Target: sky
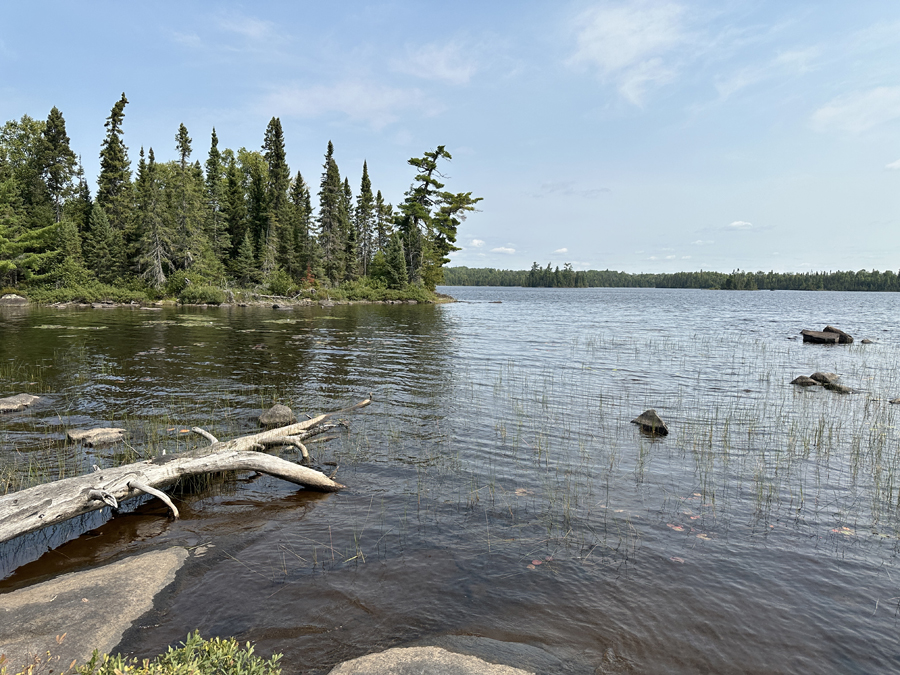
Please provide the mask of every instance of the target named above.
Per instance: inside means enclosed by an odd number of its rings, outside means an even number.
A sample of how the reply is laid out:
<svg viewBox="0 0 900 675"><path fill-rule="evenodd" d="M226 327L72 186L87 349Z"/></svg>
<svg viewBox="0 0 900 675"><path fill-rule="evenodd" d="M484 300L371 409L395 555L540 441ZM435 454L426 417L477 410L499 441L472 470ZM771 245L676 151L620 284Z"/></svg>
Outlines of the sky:
<svg viewBox="0 0 900 675"><path fill-rule="evenodd" d="M123 136L134 166L141 148L153 147L158 160L174 159L177 127L185 123L193 139L193 158L205 161L213 126L221 147L260 149L268 120L281 119L290 167L316 188L329 139L341 172L358 191L363 161L388 202L399 203L415 175L407 160L443 144L454 158L443 167L447 189L484 198L460 228L452 265L527 270L533 263L640 272L771 270L789 272L900 268L900 3L881 1L671 1L371 2L162 2L8 2L0 24L0 123L27 115L44 120L53 105L63 111L72 145L95 187L105 119L123 91L127 95Z"/></svg>

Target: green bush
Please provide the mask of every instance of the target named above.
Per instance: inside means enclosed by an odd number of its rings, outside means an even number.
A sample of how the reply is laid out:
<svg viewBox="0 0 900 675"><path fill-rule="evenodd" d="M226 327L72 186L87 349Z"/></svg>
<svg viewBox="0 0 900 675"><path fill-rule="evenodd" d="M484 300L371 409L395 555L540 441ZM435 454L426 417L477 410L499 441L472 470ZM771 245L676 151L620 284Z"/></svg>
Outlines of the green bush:
<svg viewBox="0 0 900 675"><path fill-rule="evenodd" d="M209 304L218 305L223 303L226 299L225 292L221 289L210 286L202 286L190 284L183 289L178 297L179 301L183 304Z"/></svg>
<svg viewBox="0 0 900 675"><path fill-rule="evenodd" d="M96 650L90 661L76 669L78 675L270 675L281 675L279 664L282 655L277 654L266 660L254 654L254 649L249 642L242 648L234 638L225 640L218 638L203 640L198 632L188 635L187 640L177 650L170 647L166 653L149 660L128 659L120 655L100 657Z"/></svg>
<svg viewBox="0 0 900 675"><path fill-rule="evenodd" d="M290 292L296 288L291 279L290 275L283 269L277 267L270 275L267 281L267 286L270 293L277 296L287 296Z"/></svg>
<svg viewBox="0 0 900 675"><path fill-rule="evenodd" d="M187 272L183 270L178 270L169 276L165 286L165 292L168 297L179 297L185 289L191 286L203 286L208 282L202 276L194 273Z"/></svg>
<svg viewBox="0 0 900 675"><path fill-rule="evenodd" d="M119 303L144 302L148 300L146 293L139 291L108 285L96 281L82 286L55 288L34 288L29 291L29 297L32 301L42 304L48 304L60 302L98 302L109 301Z"/></svg>

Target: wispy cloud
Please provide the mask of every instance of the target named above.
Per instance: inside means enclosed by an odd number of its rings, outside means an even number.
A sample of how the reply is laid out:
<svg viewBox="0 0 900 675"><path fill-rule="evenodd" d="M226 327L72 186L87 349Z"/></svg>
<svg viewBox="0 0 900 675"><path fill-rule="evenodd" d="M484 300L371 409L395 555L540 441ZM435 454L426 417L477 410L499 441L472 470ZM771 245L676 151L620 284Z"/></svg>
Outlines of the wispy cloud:
<svg viewBox="0 0 900 675"><path fill-rule="evenodd" d="M850 93L836 98L814 112L812 119L812 126L815 131L825 132L834 130L858 134L890 121L900 118L900 86L883 86L867 90Z"/></svg>
<svg viewBox="0 0 900 675"><path fill-rule="evenodd" d="M683 23L684 10L680 5L670 2L635 1L613 4L605 3L581 13L576 19L576 49L568 61L571 65L595 68L603 80L614 82L622 96L635 105L641 105L649 88L670 82L675 76L675 69L672 62L666 58L672 50L686 41L686 35Z"/></svg>
<svg viewBox="0 0 900 675"><path fill-rule="evenodd" d="M552 252L555 254L563 254L568 253L568 249L564 247L556 250Z"/></svg>
<svg viewBox="0 0 900 675"><path fill-rule="evenodd" d="M461 42L452 41L441 44L435 43L407 47L405 57L392 62L393 70L420 78L445 82L450 84L461 85L468 83L478 69L475 59L471 56L472 48L464 46Z"/></svg>
<svg viewBox="0 0 900 675"><path fill-rule="evenodd" d="M263 41L270 40L277 35L276 23L241 14L233 13L227 13L220 16L213 22L220 30L236 34L252 41Z"/></svg>
<svg viewBox="0 0 900 675"><path fill-rule="evenodd" d="M401 89L364 82L346 82L332 85L318 85L310 87L284 86L274 89L264 101L266 110L277 110L282 116L316 117L327 114L339 113L356 122L363 122L376 129L380 129L398 120L402 112L411 111L427 117L436 114L441 109L417 89Z"/></svg>
<svg viewBox="0 0 900 675"><path fill-rule="evenodd" d="M900 170L900 159L897 160L886 165L885 168L889 170Z"/></svg>
<svg viewBox="0 0 900 675"><path fill-rule="evenodd" d="M542 183L538 190L533 196L538 198L553 195L588 198L596 198L605 193L611 192L609 188L602 187L592 188L579 188L574 181L558 181Z"/></svg>
<svg viewBox="0 0 900 675"><path fill-rule="evenodd" d="M470 246L478 248L484 246L485 242L483 240L477 239L472 239L470 242Z"/></svg>
<svg viewBox="0 0 900 675"><path fill-rule="evenodd" d="M701 246L714 244L715 242L712 240L705 240L699 239L692 242L692 245Z"/></svg>
<svg viewBox="0 0 900 675"><path fill-rule="evenodd" d="M753 228L753 224L746 221L738 220L732 222L726 226L726 229L733 230L747 230Z"/></svg>
<svg viewBox="0 0 900 675"><path fill-rule="evenodd" d="M494 253L513 254L516 252L516 249L509 247L498 247L490 250Z"/></svg>

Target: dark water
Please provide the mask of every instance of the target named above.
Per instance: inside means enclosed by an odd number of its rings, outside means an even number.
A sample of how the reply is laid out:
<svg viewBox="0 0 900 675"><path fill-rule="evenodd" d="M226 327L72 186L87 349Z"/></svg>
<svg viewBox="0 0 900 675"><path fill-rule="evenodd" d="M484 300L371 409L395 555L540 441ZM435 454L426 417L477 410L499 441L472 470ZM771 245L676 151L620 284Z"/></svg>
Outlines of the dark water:
<svg viewBox="0 0 900 675"><path fill-rule="evenodd" d="M180 431L199 424L223 439L255 430L250 418L276 401L290 405L299 415L344 407L372 392L376 403L347 417L349 427L330 442L309 445L318 464L338 463L338 478L350 488L335 495L310 494L272 478L226 480L176 496L183 519L171 523L155 500L111 519L101 516L3 546L0 591L157 547L188 545L193 555L155 611L127 634L121 648L142 657L157 654L192 630L255 641L258 653L284 652L287 672L317 671L364 653L450 634L482 636L544 647L569 665L570 672L869 673L900 669L900 572L897 568L900 467L896 408L887 402L900 395L900 297L889 294L445 288L463 302L441 306L343 306L279 312L263 308L134 310L0 310L0 396L31 390L47 397L27 412L0 417L0 486L84 472L91 466L180 450L202 441ZM128 444L91 451L63 443L66 427L126 426ZM830 323L877 344L825 347L800 344L798 331ZM854 395L790 387L791 378L818 370L837 371ZM651 406L670 424L670 436L646 438L628 421Z"/></svg>

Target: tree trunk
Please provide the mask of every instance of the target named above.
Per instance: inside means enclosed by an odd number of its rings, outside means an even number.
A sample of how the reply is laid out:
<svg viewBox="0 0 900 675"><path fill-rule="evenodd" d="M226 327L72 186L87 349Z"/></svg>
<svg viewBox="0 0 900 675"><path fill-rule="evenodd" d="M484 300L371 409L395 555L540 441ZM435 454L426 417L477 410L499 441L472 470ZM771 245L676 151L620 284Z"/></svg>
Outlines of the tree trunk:
<svg viewBox="0 0 900 675"><path fill-rule="evenodd" d="M367 399L351 407L319 416L303 422L242 437L226 442L216 442L193 451L165 456L108 469L98 470L93 473L40 485L0 497L0 542L55 524L108 505L116 509L121 502L145 493L156 494L155 488L164 487L190 475L229 471L255 471L268 474L314 490L330 492L345 487L320 472L283 459L251 450L262 445L276 445L279 439L298 435L320 424L333 415L367 406L371 401ZM168 505L177 518L177 510L169 500Z"/></svg>

